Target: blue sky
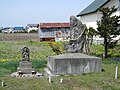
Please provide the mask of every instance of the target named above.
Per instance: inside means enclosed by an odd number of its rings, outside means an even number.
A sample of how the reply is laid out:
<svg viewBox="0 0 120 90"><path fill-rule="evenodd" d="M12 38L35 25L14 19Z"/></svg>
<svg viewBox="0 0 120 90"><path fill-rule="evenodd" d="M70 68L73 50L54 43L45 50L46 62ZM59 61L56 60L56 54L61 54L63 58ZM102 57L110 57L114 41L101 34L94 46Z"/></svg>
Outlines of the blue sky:
<svg viewBox="0 0 120 90"><path fill-rule="evenodd" d="M0 27L11 26L24 26L28 24L34 23L51 22L69 22L69 16L72 15L76 15L91 3L95 0L0 0Z"/></svg>

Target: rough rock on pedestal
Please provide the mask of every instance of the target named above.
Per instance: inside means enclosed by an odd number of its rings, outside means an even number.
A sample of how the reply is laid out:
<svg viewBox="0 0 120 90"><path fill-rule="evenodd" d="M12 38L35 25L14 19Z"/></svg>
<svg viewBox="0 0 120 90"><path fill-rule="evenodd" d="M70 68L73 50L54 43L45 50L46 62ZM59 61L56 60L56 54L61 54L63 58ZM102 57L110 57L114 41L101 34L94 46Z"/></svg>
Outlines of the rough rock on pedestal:
<svg viewBox="0 0 120 90"><path fill-rule="evenodd" d="M55 56L49 56L47 64L47 69L45 69L47 73L52 75L53 73L53 75L64 74L79 74L93 72L100 72L101 70L102 59L100 58L87 55L81 53L87 53L85 54L89 53L88 40L86 36L87 36L86 33L86 25L84 24L74 16L70 16L70 38L69 42L66 42L64 46L65 48L64 47L66 54L63 54Z"/></svg>
<svg viewBox="0 0 120 90"><path fill-rule="evenodd" d="M91 56L79 53L66 53L68 54L63 54L55 56L49 56L48 59L47 67L50 72L54 75L62 74L66 75L71 74L75 75L73 74L79 74L93 72L101 72L101 68L102 60L101 58Z"/></svg>

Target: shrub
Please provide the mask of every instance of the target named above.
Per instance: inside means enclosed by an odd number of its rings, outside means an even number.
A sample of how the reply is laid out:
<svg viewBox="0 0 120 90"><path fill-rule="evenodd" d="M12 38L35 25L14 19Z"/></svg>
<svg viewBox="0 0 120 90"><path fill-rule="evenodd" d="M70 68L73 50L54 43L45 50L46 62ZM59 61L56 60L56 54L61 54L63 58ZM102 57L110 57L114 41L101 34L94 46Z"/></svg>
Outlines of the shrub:
<svg viewBox="0 0 120 90"><path fill-rule="evenodd" d="M103 45L92 45L92 55L94 55L100 57L104 54L104 50ZM108 54L109 58L120 58L120 45L116 45L113 49L109 49Z"/></svg>
<svg viewBox="0 0 120 90"><path fill-rule="evenodd" d="M91 48L92 52L92 56L93 55L100 57L102 57L100 56L104 54L104 50L103 45L98 44L100 45L95 45L93 44Z"/></svg>
<svg viewBox="0 0 120 90"><path fill-rule="evenodd" d="M113 49L109 49L109 52L108 53L111 58L118 57L116 58L120 58L120 45L116 45Z"/></svg>
<svg viewBox="0 0 120 90"><path fill-rule="evenodd" d="M49 44L52 49L55 53L56 54L58 55L63 53L64 52L63 45L61 42L50 42Z"/></svg>
<svg viewBox="0 0 120 90"><path fill-rule="evenodd" d="M32 30L28 33L37 33L39 31L35 30Z"/></svg>

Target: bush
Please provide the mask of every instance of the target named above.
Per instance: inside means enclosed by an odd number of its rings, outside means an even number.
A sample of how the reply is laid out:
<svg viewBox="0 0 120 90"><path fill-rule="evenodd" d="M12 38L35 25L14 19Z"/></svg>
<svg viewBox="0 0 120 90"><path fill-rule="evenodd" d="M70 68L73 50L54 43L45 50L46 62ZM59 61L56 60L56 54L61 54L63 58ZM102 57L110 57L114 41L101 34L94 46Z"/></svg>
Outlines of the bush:
<svg viewBox="0 0 120 90"><path fill-rule="evenodd" d="M100 57L104 54L104 49L103 45L98 44L100 45L95 45L93 44L91 48L92 51L92 55Z"/></svg>
<svg viewBox="0 0 120 90"><path fill-rule="evenodd" d="M39 31L35 30L32 30L28 33L37 33Z"/></svg>
<svg viewBox="0 0 120 90"><path fill-rule="evenodd" d="M14 33L28 33L26 32L28 31L25 30L21 31L13 32ZM12 32L11 32L11 33L12 33Z"/></svg>
<svg viewBox="0 0 120 90"><path fill-rule="evenodd" d="M111 58L120 58L120 45L116 45L113 49L109 49L108 52L108 57ZM100 57L104 54L104 49L103 45L92 45L92 55L94 55Z"/></svg>
<svg viewBox="0 0 120 90"><path fill-rule="evenodd" d="M116 45L115 48L111 49L109 49L109 53L108 51L110 57L112 58L117 57L115 58L120 58L120 45Z"/></svg>
<svg viewBox="0 0 120 90"><path fill-rule="evenodd" d="M50 42L49 44L53 51L53 53L54 51L56 55L57 54L58 55L63 53L64 51L63 45L62 42Z"/></svg>

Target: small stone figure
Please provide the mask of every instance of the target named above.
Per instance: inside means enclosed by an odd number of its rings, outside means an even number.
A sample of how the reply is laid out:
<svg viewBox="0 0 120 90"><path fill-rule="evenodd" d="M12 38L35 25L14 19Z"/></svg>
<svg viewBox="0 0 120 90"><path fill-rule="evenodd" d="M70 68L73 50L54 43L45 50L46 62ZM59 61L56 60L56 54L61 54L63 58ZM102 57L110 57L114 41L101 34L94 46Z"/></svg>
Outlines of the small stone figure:
<svg viewBox="0 0 120 90"><path fill-rule="evenodd" d="M29 54L30 56L30 51L28 47L24 47L22 50L22 61L30 61Z"/></svg>
<svg viewBox="0 0 120 90"><path fill-rule="evenodd" d="M71 29L70 34L70 39L69 43L65 45L65 49L67 53L83 53L84 51L84 49L86 41L86 37L85 32L86 26L83 24L81 24L83 23L74 16L70 16L70 31Z"/></svg>

